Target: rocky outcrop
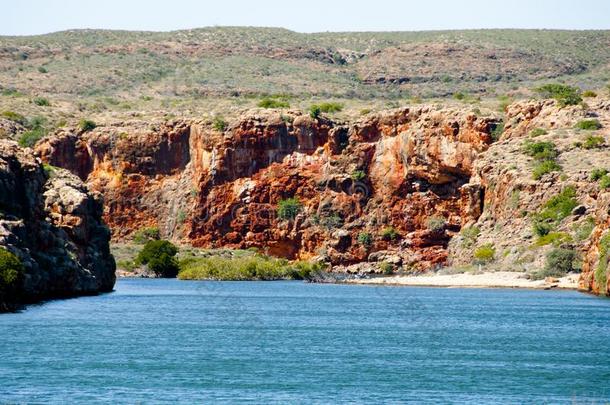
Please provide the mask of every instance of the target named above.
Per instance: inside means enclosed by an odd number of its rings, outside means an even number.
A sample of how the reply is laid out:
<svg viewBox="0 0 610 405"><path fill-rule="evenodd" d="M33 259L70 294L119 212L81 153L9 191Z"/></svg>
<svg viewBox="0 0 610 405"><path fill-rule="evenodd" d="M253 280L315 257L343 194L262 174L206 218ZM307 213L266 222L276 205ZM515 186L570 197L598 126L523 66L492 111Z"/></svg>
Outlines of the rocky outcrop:
<svg viewBox="0 0 610 405"><path fill-rule="evenodd" d="M5 302L5 297L0 298L0 307L8 308L15 304L35 302L40 300L59 297L93 294L112 290L115 280L115 262L109 251L110 232L102 221L102 199L100 193L91 193L80 179L66 170L43 165L29 149L25 150L12 141L0 140L0 248L6 249L18 257L23 264L24 273L17 288L19 302Z"/></svg>
<svg viewBox="0 0 610 405"><path fill-rule="evenodd" d="M491 134L500 121L491 114L484 118L465 109L419 106L371 114L353 123L336 122L323 118L314 119L295 111L251 111L221 132L205 121L135 122L115 123L84 134L65 129L37 144L37 152L44 161L69 168L107 198L104 216L117 240L125 239L143 226L159 226L163 236L205 247L258 248L272 255L301 259L316 258L330 263L335 271L357 272L389 266L415 272L446 265L459 266L472 265L478 247L493 247L493 267L531 272L544 268L546 253L558 246L577 251L582 261L581 289L604 293L608 291L608 277L604 277L607 257L604 237L608 232L608 193L590 176L593 168L610 168L607 143L584 147L591 134L606 139L610 125L610 102L591 100L589 106L559 107L552 99L515 102L506 109L504 132L498 141L492 142ZM555 225L553 236L541 241L532 229L533 218L549 200L567 188L573 188L578 207ZM557 151L556 163L562 168L533 179L535 160L523 152L525 141L553 143ZM298 212L294 218L278 218L278 204L290 198L298 198ZM575 124L582 119L599 119L603 129L594 132L575 129Z"/></svg>
<svg viewBox="0 0 610 405"><path fill-rule="evenodd" d="M294 259L317 257L339 267L369 260L378 261L390 256L398 265L420 269L443 265L448 242L461 226L480 214L481 190L467 185L478 154L486 149L491 141L490 133L498 120L478 117L468 111L422 106L370 115L353 124L338 123L321 117L314 119L299 112L252 111L221 132L205 121L175 121L146 124L134 122L113 124L85 133L65 129L39 143L35 150L44 161L70 169L106 198L105 217L116 240L126 238L141 227L158 225L164 237L184 240L202 247L260 248L270 254ZM277 216L278 203L289 198L299 199L299 213L295 218L283 219ZM441 228L430 229L427 222L431 217L441 221Z"/></svg>
<svg viewBox="0 0 610 405"><path fill-rule="evenodd" d="M449 264L457 266L473 264L475 250L483 245L492 246L495 251L493 266L500 269L515 271L532 272L544 268L546 254L551 250L558 247L575 250L583 262L575 265L582 268L580 286L583 290L607 294L608 289L605 264L606 254L600 254L603 236L607 234L609 222L608 215L610 196L591 175L593 169L610 169L608 142L610 123L610 104L606 101L592 101L588 107L574 106L561 108L552 100L518 102L508 107L506 117L506 128L501 139L480 155L475 164L469 186L484 190L484 208L479 218L466 224L473 232L460 234L453 238L449 246ZM577 205L569 215L556 224L551 236L545 240L538 237L533 231L533 217L543 209L543 205L569 187L574 190ZM558 153L557 162L562 169L542 175L539 179L533 179L534 159L523 152L525 142L545 142L554 144ZM585 131L576 129L574 124L583 119L598 119L603 127L596 131ZM594 147L585 146L587 138L592 136L602 137L602 143ZM545 130L532 133L536 128Z"/></svg>

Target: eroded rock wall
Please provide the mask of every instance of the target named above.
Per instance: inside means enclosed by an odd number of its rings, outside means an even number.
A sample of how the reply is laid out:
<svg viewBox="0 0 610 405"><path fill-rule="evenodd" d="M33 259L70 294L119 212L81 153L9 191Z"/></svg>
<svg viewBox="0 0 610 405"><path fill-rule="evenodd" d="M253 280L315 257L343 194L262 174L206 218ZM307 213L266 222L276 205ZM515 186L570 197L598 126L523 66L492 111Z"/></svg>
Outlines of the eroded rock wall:
<svg viewBox="0 0 610 405"><path fill-rule="evenodd" d="M105 217L116 239L124 238L144 226L158 226L165 237L184 240L203 247L261 248L270 254L291 258L320 257L338 267L370 260L391 260L398 265L422 269L440 265L446 261L448 241L463 224L479 216L482 195L479 189L468 185L477 155L488 147L496 120L457 110L423 106L372 114L353 124L339 123L323 118L314 119L299 112L251 112L221 132L212 128L211 122L175 121L149 124L123 123L99 128L87 133L65 130L45 139L37 145L37 152L44 161L70 169L86 180L90 187L104 194L106 201ZM292 221L277 218L277 206L281 200L294 197L300 199L301 211ZM430 230L426 223L430 217L443 218L446 223L440 229ZM369 235L369 242L363 243L362 234Z"/></svg>
<svg viewBox="0 0 610 405"><path fill-rule="evenodd" d="M100 193L91 193L78 177L64 169L44 167L31 151L22 149L12 141L0 140L0 246L15 254L23 263L25 272L18 289L19 300L26 303L49 298L93 294L112 290L115 280L115 263L109 251L110 231L102 221L102 199Z"/></svg>

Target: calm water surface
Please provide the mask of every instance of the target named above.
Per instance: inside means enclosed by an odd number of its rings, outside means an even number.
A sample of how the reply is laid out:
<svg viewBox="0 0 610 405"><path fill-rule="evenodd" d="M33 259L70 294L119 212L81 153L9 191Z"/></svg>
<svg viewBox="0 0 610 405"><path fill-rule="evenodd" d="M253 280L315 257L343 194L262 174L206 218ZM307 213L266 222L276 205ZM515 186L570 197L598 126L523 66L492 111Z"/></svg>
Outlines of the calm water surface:
<svg viewBox="0 0 610 405"><path fill-rule="evenodd" d="M299 282L196 282L136 279L119 281L113 294L52 302L28 308L24 313L0 315L0 403L126 403L259 402L268 403L405 402L466 403L604 403L610 402L610 300L568 291L540 291L485 289L451 289L303 284Z"/></svg>

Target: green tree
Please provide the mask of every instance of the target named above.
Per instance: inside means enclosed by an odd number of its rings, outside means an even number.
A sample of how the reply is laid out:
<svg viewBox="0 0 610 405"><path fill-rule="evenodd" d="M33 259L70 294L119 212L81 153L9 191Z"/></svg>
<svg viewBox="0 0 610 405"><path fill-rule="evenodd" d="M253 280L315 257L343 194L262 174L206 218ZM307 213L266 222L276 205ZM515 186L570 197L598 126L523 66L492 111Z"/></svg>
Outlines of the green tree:
<svg viewBox="0 0 610 405"><path fill-rule="evenodd" d="M13 298L17 295L19 290L24 271L24 268L19 258L15 255L4 248L0 247L0 297Z"/></svg>
<svg viewBox="0 0 610 405"><path fill-rule="evenodd" d="M170 242L166 240L153 240L146 243L143 248L136 257L136 263L139 265L145 265L158 276L168 278L176 277L179 271L178 263L175 258L175 256L178 252L178 248Z"/></svg>

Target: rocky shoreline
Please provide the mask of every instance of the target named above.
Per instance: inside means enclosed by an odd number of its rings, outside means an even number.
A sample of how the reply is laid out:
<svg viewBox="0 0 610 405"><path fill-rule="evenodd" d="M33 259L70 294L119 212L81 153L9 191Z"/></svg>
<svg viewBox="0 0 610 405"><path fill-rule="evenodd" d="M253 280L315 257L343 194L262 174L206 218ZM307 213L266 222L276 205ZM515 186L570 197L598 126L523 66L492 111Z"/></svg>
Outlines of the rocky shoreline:
<svg viewBox="0 0 610 405"><path fill-rule="evenodd" d="M5 261L1 266L2 275L0 286L0 310L14 310L23 305L50 299L89 295L112 291L115 281L115 263L109 249L110 233L102 219L103 203L100 193L91 193L79 178L66 170L45 165L28 149L22 149L13 141L0 140L0 247Z"/></svg>

